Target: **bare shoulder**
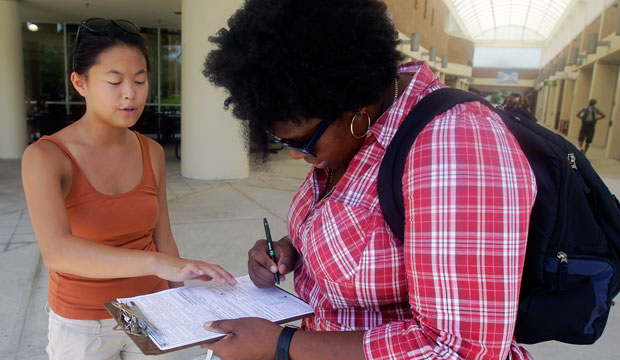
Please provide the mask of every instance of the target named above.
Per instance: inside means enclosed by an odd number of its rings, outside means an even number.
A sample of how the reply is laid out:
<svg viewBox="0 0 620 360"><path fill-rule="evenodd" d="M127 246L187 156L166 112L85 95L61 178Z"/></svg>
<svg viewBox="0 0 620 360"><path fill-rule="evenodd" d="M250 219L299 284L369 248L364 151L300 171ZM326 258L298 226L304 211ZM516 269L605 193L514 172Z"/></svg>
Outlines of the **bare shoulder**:
<svg viewBox="0 0 620 360"><path fill-rule="evenodd" d="M71 161L64 152L64 151L51 141L40 140L28 146L24 152L22 158L22 181L25 188L27 189L33 186L39 187L43 186L49 190L57 186L53 184L58 184L69 183L72 173L72 168Z"/></svg>
<svg viewBox="0 0 620 360"><path fill-rule="evenodd" d="M158 164L166 162L165 161L165 155L163 147L156 141L148 137L146 137L148 146L149 146L149 151L151 155L151 159L153 163L157 162Z"/></svg>
<svg viewBox="0 0 620 360"><path fill-rule="evenodd" d="M158 142L151 138L145 136L146 139L149 146L149 151L158 155L159 156L163 156L164 152L163 148Z"/></svg>
<svg viewBox="0 0 620 360"><path fill-rule="evenodd" d="M163 147L156 141L146 136L148 146L149 148L150 158L154 174L155 174L157 184L159 184L160 177L162 173L165 173L165 153Z"/></svg>
<svg viewBox="0 0 620 360"><path fill-rule="evenodd" d="M22 158L22 168L25 169L32 167L38 169L49 171L51 169L62 169L68 160L62 149L57 145L50 141L40 140L29 145L24 152Z"/></svg>

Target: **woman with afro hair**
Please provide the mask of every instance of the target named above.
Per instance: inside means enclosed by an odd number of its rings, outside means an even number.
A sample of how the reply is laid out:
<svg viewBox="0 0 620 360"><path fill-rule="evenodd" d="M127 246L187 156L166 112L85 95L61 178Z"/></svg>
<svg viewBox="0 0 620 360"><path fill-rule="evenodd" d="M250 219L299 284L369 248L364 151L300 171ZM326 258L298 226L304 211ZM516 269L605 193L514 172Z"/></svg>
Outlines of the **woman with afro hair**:
<svg viewBox="0 0 620 360"><path fill-rule="evenodd" d="M386 148L409 111L425 96L443 86L424 61L399 64L398 35L386 14L386 5L378 0L249 0L228 20L228 26L209 39L217 47L207 56L203 73L214 85L225 88L229 94L224 106L231 106L235 117L245 122L251 148L266 151L269 139L287 147L291 157L312 164L309 174L295 195L288 214L288 234L275 243L276 262L268 258L266 240L258 240L249 252L248 268L251 279L259 287L273 287L275 272L282 279L294 270L295 291L314 308L314 316L304 319L300 331L255 318L206 322L206 329L229 334L220 341L206 345L224 359L527 359L532 357L513 338L530 214L536 192L535 177L517 143L497 114L478 102L463 103L434 118L420 134L409 152L402 181L406 214L405 239L397 239L385 221L378 202L377 173Z"/></svg>

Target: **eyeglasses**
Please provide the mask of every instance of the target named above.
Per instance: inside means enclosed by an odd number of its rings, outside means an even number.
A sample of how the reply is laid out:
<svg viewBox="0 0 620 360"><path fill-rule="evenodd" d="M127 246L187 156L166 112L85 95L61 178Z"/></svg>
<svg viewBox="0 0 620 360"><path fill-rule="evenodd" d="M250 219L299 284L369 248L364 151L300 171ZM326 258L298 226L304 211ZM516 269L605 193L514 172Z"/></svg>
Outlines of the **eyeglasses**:
<svg viewBox="0 0 620 360"><path fill-rule="evenodd" d="M127 33L140 36L140 28L135 24L127 20L115 20L100 18L91 18L81 22L76 33L74 53L73 56L73 71L76 72L76 56L79 44L80 36L82 29L89 31L96 34L105 32L111 24L112 25Z"/></svg>
<svg viewBox="0 0 620 360"><path fill-rule="evenodd" d="M267 130L266 131L267 133L274 142L278 144L305 155L312 157L318 157L312 150L316 143L325 131L333 122L324 120L323 120L309 141L305 144L296 144L292 141L278 137L274 134Z"/></svg>

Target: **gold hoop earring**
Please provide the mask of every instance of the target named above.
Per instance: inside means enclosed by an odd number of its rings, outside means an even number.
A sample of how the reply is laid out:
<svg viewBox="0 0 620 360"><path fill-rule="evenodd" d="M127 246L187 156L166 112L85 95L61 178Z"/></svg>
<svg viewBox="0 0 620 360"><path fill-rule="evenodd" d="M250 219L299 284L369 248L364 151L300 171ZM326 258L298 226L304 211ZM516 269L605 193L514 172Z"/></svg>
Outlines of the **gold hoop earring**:
<svg viewBox="0 0 620 360"><path fill-rule="evenodd" d="M352 118L350 125L350 131L353 137L357 139L361 139L367 136L370 130L371 124L371 119L368 113L364 111L363 114L367 116L368 122L368 127L366 131L363 135L356 135L354 131L353 126L355 120L358 115L360 115L360 114L359 110Z"/></svg>

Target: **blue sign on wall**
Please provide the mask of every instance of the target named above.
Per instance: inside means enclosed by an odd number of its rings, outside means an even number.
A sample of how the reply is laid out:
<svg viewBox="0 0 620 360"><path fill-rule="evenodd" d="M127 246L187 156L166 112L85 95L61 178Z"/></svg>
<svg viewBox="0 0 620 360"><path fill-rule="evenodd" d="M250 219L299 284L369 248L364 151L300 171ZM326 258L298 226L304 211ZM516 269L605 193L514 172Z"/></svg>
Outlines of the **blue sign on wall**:
<svg viewBox="0 0 620 360"><path fill-rule="evenodd" d="M498 71L498 76L497 81L501 83L517 83L518 81L518 71L512 71L500 70L502 71Z"/></svg>

